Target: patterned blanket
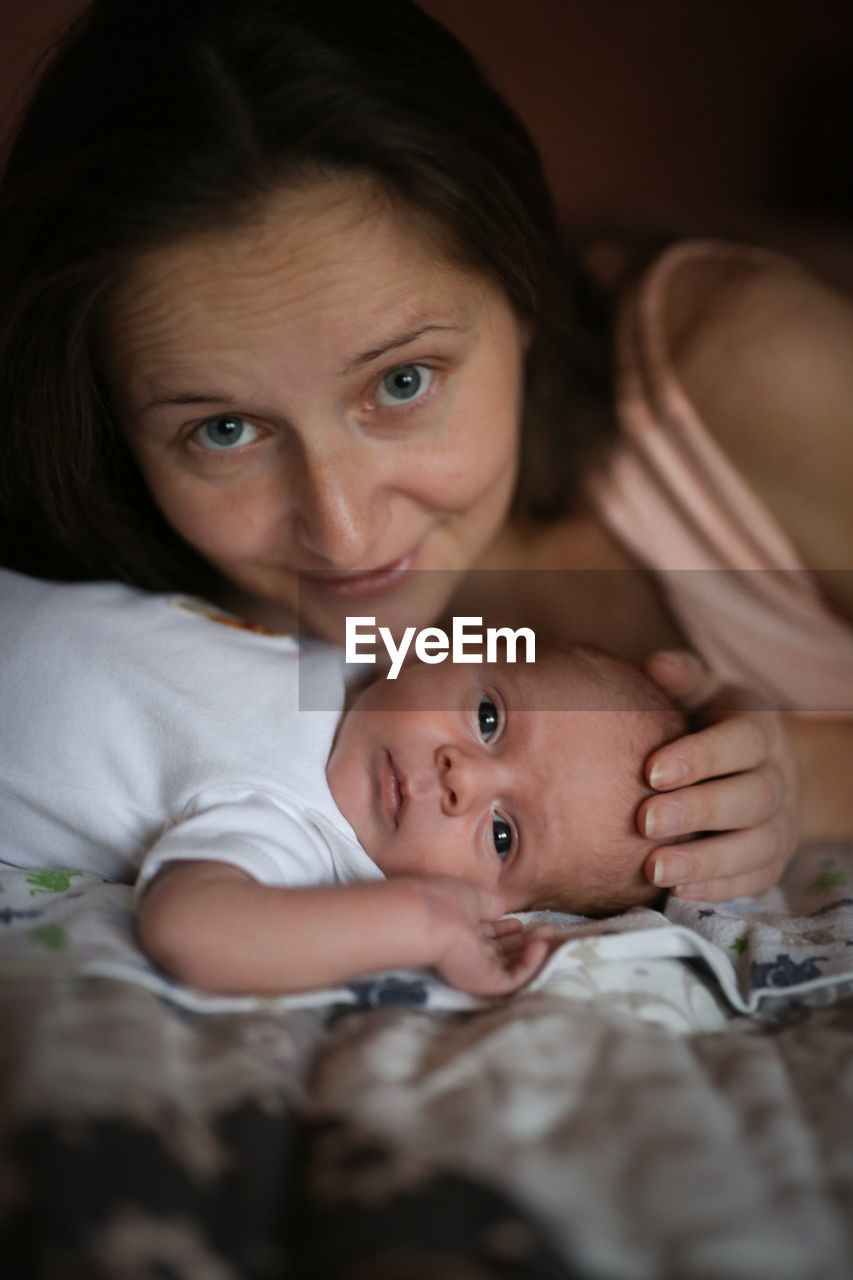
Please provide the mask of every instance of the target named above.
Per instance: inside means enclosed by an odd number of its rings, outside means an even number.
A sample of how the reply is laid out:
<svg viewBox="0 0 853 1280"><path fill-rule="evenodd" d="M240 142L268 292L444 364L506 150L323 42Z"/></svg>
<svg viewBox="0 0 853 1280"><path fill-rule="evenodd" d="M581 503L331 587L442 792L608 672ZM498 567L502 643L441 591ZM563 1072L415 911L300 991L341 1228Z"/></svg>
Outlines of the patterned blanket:
<svg viewBox="0 0 853 1280"><path fill-rule="evenodd" d="M168 982L144 963L132 943L129 889L70 873L0 870L0 1251L4 1280L280 1280L324 1276L350 1280L661 1280L849 1280L853 1273L853 999L849 995L853 849L833 846L802 853L779 889L757 901L695 906L671 900L664 913L643 912L599 922L559 919L567 935L533 985L512 1000L471 1008L437 1006L447 993L425 972L369 978L309 1002L256 1000L220 1005Z"/></svg>
<svg viewBox="0 0 853 1280"><path fill-rule="evenodd" d="M631 982L635 961L680 958L703 964L734 1009L746 1013L779 1008L780 1004L812 994L827 1001L853 988L853 847L839 844L804 849L793 862L783 882L757 899L739 899L720 904L694 903L670 897L663 912L642 907L601 921L545 912L524 914L522 920L548 922L559 932L555 950L529 989L543 989L558 975L584 974L591 965L621 965L617 982ZM262 1008L297 1008L398 1003L434 1009L457 1010L480 1008L489 1003L448 988L434 975L424 971L371 975L342 987L275 998L221 997L187 989L150 964L135 945L132 888L73 870L26 871L0 864L0 974L57 973L115 978L136 982L186 1008L211 1012L231 1012Z"/></svg>

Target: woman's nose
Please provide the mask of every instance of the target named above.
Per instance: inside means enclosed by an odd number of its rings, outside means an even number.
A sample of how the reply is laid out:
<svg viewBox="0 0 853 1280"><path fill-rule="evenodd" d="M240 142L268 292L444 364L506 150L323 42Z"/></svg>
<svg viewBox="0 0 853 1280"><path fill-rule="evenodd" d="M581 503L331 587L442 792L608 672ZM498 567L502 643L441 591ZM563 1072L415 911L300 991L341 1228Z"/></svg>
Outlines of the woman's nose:
<svg viewBox="0 0 853 1280"><path fill-rule="evenodd" d="M387 499L375 474L366 459L357 455L338 454L306 457L297 489L295 535L301 546L322 559L325 567L342 570L373 567L366 563L380 539L388 519Z"/></svg>
<svg viewBox="0 0 853 1280"><path fill-rule="evenodd" d="M439 747L435 756L441 787L441 808L446 814L460 816L470 810L472 806L487 799L488 781L488 762L477 758L453 745Z"/></svg>

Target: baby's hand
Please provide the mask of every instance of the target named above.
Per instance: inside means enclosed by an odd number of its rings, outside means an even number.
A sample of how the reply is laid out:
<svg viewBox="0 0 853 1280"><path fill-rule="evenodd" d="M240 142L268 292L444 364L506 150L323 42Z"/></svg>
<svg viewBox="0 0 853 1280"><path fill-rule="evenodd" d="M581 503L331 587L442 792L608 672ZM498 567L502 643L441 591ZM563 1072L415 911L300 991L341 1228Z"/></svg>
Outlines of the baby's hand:
<svg viewBox="0 0 853 1280"><path fill-rule="evenodd" d="M543 936L526 933L521 922L513 918L501 919L505 906L502 896L460 879L442 876L425 876L421 880L436 940L436 954L431 964L448 984L477 996L488 997L509 995L525 985L543 964L548 951L548 942Z"/></svg>
<svg viewBox="0 0 853 1280"><path fill-rule="evenodd" d="M657 847L648 857L644 869L649 880L688 899L720 899L757 894L777 882L795 849L799 823L799 788L792 750L779 712L755 709L755 698L714 678L695 655L680 651L653 654L645 665L646 672L705 727L656 750L646 762L646 776L651 786L667 795L646 799L638 811L639 830L652 838L703 834L703 839Z"/></svg>

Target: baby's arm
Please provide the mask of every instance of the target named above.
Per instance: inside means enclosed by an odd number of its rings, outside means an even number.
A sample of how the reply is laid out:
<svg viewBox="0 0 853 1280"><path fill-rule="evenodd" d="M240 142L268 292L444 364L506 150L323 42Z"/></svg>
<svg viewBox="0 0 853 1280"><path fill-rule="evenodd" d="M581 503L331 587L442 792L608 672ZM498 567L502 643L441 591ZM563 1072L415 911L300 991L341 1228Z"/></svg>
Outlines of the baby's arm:
<svg viewBox="0 0 853 1280"><path fill-rule="evenodd" d="M516 990L531 978L546 956L547 944L542 938L525 934L519 921L499 919L505 907L500 896L449 876L407 877L343 886L321 886L295 889L265 886L226 862L185 861L171 864L156 876L142 898L137 930L143 948L155 963L189 985L223 993L284 993L334 985L366 973L399 967L432 966L450 984L480 996L503 996Z"/></svg>

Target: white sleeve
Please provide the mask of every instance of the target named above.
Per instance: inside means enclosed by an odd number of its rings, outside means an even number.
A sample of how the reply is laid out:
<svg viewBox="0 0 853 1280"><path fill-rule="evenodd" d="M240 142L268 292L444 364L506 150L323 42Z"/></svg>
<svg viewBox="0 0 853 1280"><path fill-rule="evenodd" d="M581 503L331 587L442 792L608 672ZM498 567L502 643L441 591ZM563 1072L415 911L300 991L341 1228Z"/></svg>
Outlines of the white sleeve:
<svg viewBox="0 0 853 1280"><path fill-rule="evenodd" d="M300 887L335 882L336 874L329 848L307 814L285 798L237 787L217 789L194 797L179 820L169 823L145 855L139 870L135 891L137 899L148 882L168 863L179 860L206 860L227 862L239 868L263 884L285 887Z"/></svg>

